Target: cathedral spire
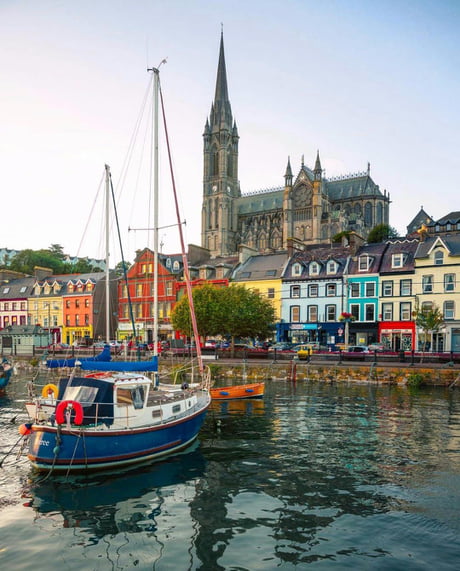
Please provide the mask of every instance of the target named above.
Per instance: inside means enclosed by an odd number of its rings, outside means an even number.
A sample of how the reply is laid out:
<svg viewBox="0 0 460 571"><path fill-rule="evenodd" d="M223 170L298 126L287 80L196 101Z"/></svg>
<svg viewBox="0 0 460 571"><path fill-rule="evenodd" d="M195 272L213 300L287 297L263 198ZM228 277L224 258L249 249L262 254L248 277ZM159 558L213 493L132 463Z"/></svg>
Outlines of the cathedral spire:
<svg viewBox="0 0 460 571"><path fill-rule="evenodd" d="M214 101L212 105L210 120L211 125L223 126L226 125L230 131L233 125L233 121L231 107L228 94L228 89L226 67L224 50L223 31L222 29L221 34L219 56L217 75Z"/></svg>
<svg viewBox="0 0 460 571"><path fill-rule="evenodd" d="M313 173L314 171L315 180L321 180L322 170L319 153L319 150L317 150L317 155L314 169Z"/></svg>
<svg viewBox="0 0 460 571"><path fill-rule="evenodd" d="M284 174L285 182L286 186L292 186L292 180L293 176L292 175L292 171L290 161L290 157L288 157L288 161L286 169L285 176Z"/></svg>

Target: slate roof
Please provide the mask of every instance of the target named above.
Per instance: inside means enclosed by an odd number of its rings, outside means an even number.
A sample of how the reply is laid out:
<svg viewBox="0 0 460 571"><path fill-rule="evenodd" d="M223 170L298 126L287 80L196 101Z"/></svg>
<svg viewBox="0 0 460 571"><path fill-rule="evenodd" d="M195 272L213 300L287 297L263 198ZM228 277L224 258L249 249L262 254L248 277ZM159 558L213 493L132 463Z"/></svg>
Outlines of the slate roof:
<svg viewBox="0 0 460 571"><path fill-rule="evenodd" d="M450 256L460 256L460 233L453 233L451 234L444 234L441 236L431 236L426 238L423 242L419 242L418 247L415 254L415 259L428 257L431 250L437 241L441 241L445 245L449 252Z"/></svg>
<svg viewBox="0 0 460 571"><path fill-rule="evenodd" d="M340 246L336 247L317 245L302 251L298 251L292 256L287 265L283 274L283 279L287 280L312 279L316 280L321 279L333 279L342 276L346 268L351 251L349 246ZM338 270L333 274L327 273L327 261L334 260L338 265ZM308 271L308 265L314 261L318 263L320 267L318 274L310 275ZM290 268L297 262L301 263L303 270L301 275L293 276Z"/></svg>
<svg viewBox="0 0 460 571"><path fill-rule="evenodd" d="M232 275L232 281L260 281L272 279L280 279L287 261L287 254L284 253L277 254L255 255L250 257L242 264L235 269Z"/></svg>
<svg viewBox="0 0 460 571"><path fill-rule="evenodd" d="M0 285L0 299L4 300L13 299L25 299L32 295L33 291L33 286L36 280L32 277L26 277L13 280ZM24 287L25 291L21 291ZM8 291L5 293L6 288Z"/></svg>
<svg viewBox="0 0 460 571"><path fill-rule="evenodd" d="M460 221L460 211L454 211L437 220L432 222L430 226L440 225L444 225L448 223L455 224L459 223Z"/></svg>
<svg viewBox="0 0 460 571"><path fill-rule="evenodd" d="M418 239L414 239L410 240L396 240L387 243L388 245L383 258L380 270L380 274L387 274L406 273L414 270L414 263L415 253L419 244ZM399 254L401 253L405 254L403 258L403 266L396 268L392 267L393 254Z"/></svg>
<svg viewBox="0 0 460 571"><path fill-rule="evenodd" d="M380 242L378 243L366 244L360 247L350 261L347 274L358 274L363 275L371 273L379 273L384 254L387 248L387 242ZM367 255L373 259L367 271L359 270L359 260L360 256Z"/></svg>
<svg viewBox="0 0 460 571"><path fill-rule="evenodd" d="M426 213L422 206L420 210L417 214L413 219L407 226L407 234L411 234L415 232L420 229L422 225L428 225L433 222L433 218Z"/></svg>

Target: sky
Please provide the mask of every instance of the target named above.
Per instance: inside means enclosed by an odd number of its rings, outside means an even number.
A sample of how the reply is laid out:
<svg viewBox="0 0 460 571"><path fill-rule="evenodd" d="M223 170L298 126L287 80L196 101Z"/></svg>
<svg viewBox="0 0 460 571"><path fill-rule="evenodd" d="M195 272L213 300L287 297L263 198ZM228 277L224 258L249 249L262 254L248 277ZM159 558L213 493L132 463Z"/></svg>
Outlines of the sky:
<svg viewBox="0 0 460 571"><path fill-rule="evenodd" d="M142 157L151 152L147 127L138 128L139 154L129 153L145 98L150 100L148 67L159 67L177 188L186 244L200 244L203 161L203 132L214 95L221 30L223 26L229 96L239 133L239 176L242 193L283 185L288 156L295 176L303 159L313 168L317 149L327 178L366 170L369 161L372 179L391 195L390 222L402 235L421 207L435 219L460 209L459 177L460 157L460 2L456 0L231 0L39 0L0 0L0 65L2 81L0 92L0 182L2 195L0 248L37 249L60 243L67 254L103 258L105 254L103 223L103 165L109 164L117 196L117 210L125 259L132 262L137 249L152 245L152 233L141 229L153 226L148 159ZM180 250L167 157L160 136L160 243L163 253L176 253ZM122 258L115 240L111 248L111 265Z"/></svg>

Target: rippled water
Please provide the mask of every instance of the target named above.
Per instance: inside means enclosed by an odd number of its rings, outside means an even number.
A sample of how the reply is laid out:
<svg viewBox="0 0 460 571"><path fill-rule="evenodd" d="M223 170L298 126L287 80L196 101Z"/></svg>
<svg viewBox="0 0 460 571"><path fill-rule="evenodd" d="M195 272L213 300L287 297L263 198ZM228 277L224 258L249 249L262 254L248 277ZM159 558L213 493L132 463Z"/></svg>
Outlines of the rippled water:
<svg viewBox="0 0 460 571"><path fill-rule="evenodd" d="M190 451L160 464L116 475L98 475L88 480L38 477L30 471L27 461L10 453L0 471L0 565L15 569L115 569L196 570L352 569L457 569L460 552L460 391L430 388L415 392L402 388L385 386L291 383L268 381L264 400L213 403L199 441ZM9 452L19 437L17 427L24 419L25 380L15 379L0 402L1 456Z"/></svg>

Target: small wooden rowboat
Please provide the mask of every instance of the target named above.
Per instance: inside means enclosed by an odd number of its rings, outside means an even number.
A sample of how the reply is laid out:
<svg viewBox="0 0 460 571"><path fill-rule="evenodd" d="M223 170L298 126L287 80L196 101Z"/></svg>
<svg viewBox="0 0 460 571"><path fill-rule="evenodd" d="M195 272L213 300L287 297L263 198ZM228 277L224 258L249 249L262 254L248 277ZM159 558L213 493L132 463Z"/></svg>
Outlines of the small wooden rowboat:
<svg viewBox="0 0 460 571"><path fill-rule="evenodd" d="M248 399L249 398L261 398L264 394L264 383L262 382L256 383L239 385L235 385L224 387L217 387L210 390L212 400Z"/></svg>

